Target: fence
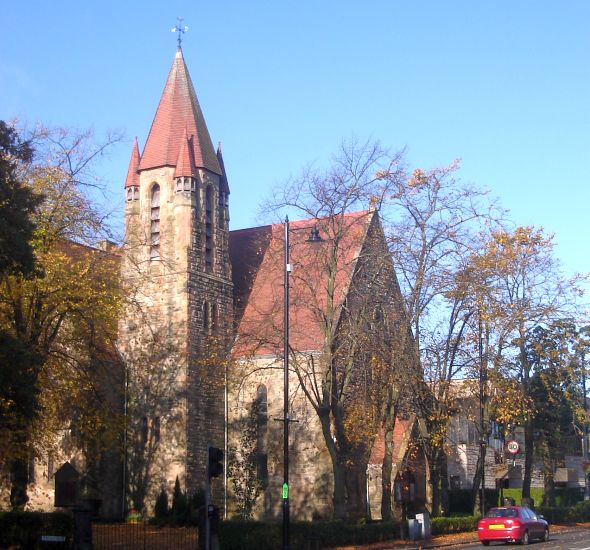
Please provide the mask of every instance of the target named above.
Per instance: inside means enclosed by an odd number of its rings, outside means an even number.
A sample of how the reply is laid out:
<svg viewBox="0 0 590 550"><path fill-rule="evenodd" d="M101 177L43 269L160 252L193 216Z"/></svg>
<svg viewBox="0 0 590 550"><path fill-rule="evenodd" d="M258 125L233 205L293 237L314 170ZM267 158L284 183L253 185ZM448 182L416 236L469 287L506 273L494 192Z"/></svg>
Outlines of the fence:
<svg viewBox="0 0 590 550"><path fill-rule="evenodd" d="M142 522L137 523L94 523L92 528L93 540L94 550L196 550L198 546L198 533L196 527L161 527Z"/></svg>

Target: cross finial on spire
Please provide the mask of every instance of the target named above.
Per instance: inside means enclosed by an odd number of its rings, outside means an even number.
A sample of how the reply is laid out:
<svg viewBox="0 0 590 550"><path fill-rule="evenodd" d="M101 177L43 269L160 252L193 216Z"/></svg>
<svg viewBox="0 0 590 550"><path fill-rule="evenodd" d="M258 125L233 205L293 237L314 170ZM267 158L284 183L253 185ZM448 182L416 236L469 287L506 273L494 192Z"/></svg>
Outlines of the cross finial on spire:
<svg viewBox="0 0 590 550"><path fill-rule="evenodd" d="M179 51L181 49L182 35L182 34L186 33L189 29L188 26L185 26L181 23L183 22L183 18L181 17L177 17L177 21L178 21L177 25L171 29L171 32L176 32L177 34L177 39L178 47Z"/></svg>

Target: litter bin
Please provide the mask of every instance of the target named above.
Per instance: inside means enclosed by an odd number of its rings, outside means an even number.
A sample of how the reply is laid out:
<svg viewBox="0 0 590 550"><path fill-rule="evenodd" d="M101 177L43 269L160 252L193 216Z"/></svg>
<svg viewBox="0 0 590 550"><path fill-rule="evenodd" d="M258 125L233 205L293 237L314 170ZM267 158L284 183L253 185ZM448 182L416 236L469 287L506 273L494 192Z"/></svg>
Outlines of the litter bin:
<svg viewBox="0 0 590 550"><path fill-rule="evenodd" d="M428 512L424 512L416 515L416 521L418 522L419 536L422 539L431 539L431 531L429 514Z"/></svg>
<svg viewBox="0 0 590 550"><path fill-rule="evenodd" d="M419 537L419 529L420 529L418 521L415 519L408 519L408 536L409 540L414 541L418 539Z"/></svg>

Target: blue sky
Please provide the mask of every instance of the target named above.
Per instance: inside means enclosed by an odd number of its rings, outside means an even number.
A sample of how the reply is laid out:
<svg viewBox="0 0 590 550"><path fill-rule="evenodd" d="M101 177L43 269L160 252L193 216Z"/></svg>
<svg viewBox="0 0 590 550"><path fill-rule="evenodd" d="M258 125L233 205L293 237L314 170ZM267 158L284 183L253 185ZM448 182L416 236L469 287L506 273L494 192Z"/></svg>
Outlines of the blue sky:
<svg viewBox="0 0 590 550"><path fill-rule="evenodd" d="M214 143L221 140L231 188L231 225L235 229L257 224L257 206L271 187L309 163L325 164L344 138L375 138L395 150L406 147L408 165L430 168L462 158L461 178L492 191L517 223L540 226L556 234L557 252L567 272L590 272L588 248L590 187L590 2L583 0L367 0L363 2L344 0L230 0L217 2L134 0L4 2L1 9L0 60L0 118L83 128L94 127L99 134L110 128L125 131L126 139L99 168L109 187L111 204L123 204L122 189L134 135L144 144L176 48L175 35L170 32L180 14L189 27L182 48Z"/></svg>

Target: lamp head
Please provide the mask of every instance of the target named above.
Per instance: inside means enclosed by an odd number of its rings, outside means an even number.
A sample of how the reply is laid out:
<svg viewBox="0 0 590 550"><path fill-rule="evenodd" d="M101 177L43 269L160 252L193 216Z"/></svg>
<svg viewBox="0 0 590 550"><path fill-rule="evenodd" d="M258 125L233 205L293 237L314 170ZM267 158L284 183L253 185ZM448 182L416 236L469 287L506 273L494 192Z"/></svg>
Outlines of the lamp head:
<svg viewBox="0 0 590 550"><path fill-rule="evenodd" d="M311 229L309 238L306 240L309 242L322 242L323 240L321 236L320 235L319 230L315 224Z"/></svg>

